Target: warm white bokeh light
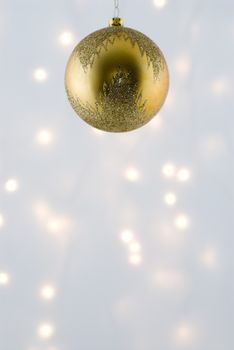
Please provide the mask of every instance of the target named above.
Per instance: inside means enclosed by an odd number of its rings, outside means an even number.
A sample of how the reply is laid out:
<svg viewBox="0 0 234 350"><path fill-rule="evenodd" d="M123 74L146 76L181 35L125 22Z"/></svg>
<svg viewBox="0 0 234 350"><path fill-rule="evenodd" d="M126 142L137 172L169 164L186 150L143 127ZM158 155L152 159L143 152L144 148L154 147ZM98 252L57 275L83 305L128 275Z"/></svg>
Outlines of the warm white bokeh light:
<svg viewBox="0 0 234 350"><path fill-rule="evenodd" d="M166 193L164 197L164 201L168 206L172 206L175 205L175 204L177 200L176 195L174 193L170 192Z"/></svg>
<svg viewBox="0 0 234 350"><path fill-rule="evenodd" d="M46 224L46 226L49 232L53 234L62 233L67 232L71 227L71 221L68 217L55 215L55 216L52 215L48 220Z"/></svg>
<svg viewBox="0 0 234 350"><path fill-rule="evenodd" d="M133 253L129 256L129 260L130 264L135 265L139 265L141 264L143 259L142 260L142 255L138 253Z"/></svg>
<svg viewBox="0 0 234 350"><path fill-rule="evenodd" d="M160 8L164 8L162 7L166 6L167 2L167 0L155 0L153 1L155 6L155 7Z"/></svg>
<svg viewBox="0 0 234 350"><path fill-rule="evenodd" d="M37 142L41 145L48 145L52 143L54 138L53 135L53 134L50 130L46 129L42 129L40 130L39 130L36 136L36 138Z"/></svg>
<svg viewBox="0 0 234 350"><path fill-rule="evenodd" d="M140 173L139 170L134 167L130 167L126 169L125 174L126 179L131 182L135 182L139 181L140 177Z"/></svg>
<svg viewBox="0 0 234 350"><path fill-rule="evenodd" d="M227 95L230 91L230 83L228 78L226 77L220 77L222 78L218 78L214 79L212 83L211 84L211 89L212 93L216 96L220 96Z"/></svg>
<svg viewBox="0 0 234 350"><path fill-rule="evenodd" d="M38 334L41 338L46 339L47 339L51 338L54 334L55 333L54 326L50 323L45 323L41 324L38 328Z"/></svg>
<svg viewBox="0 0 234 350"><path fill-rule="evenodd" d="M191 344L194 340L195 336L195 331L193 327L187 322L183 322L179 324L175 330L174 335L174 340L176 343L176 345L183 346L187 346Z"/></svg>
<svg viewBox="0 0 234 350"><path fill-rule="evenodd" d="M175 70L180 76L187 76L191 69L191 61L188 55L186 54L182 54L176 59L174 64Z"/></svg>
<svg viewBox="0 0 234 350"><path fill-rule="evenodd" d="M210 248L206 248L200 255L200 261L203 266L209 269L213 269L213 268L217 267L217 262L218 264L217 258L217 254L215 250L216 249Z"/></svg>
<svg viewBox="0 0 234 350"><path fill-rule="evenodd" d="M40 67L40 68L35 69L33 75L34 79L38 82L42 82L46 81L48 77L48 73L47 72L44 68Z"/></svg>
<svg viewBox="0 0 234 350"><path fill-rule="evenodd" d="M189 227L190 223L190 221L187 215L183 214L179 214L181 215L178 215L175 219L174 223L176 227L177 228L181 230L185 230Z"/></svg>
<svg viewBox="0 0 234 350"><path fill-rule="evenodd" d="M1 272L0 270L0 286L4 286L8 285L10 281L10 277L8 273L4 272Z"/></svg>
<svg viewBox="0 0 234 350"><path fill-rule="evenodd" d="M0 215L0 228L4 226L5 222L4 216L1 214Z"/></svg>
<svg viewBox="0 0 234 350"><path fill-rule="evenodd" d="M46 285L41 288L40 294L42 298L49 301L50 300L54 299L54 298L56 294L55 288L53 286L49 285Z"/></svg>
<svg viewBox="0 0 234 350"><path fill-rule="evenodd" d="M190 179L191 175L190 171L189 169L184 167L184 168L179 169L177 173L177 177L179 181L184 182L188 181Z"/></svg>
<svg viewBox="0 0 234 350"><path fill-rule="evenodd" d="M73 33L71 31L65 30L67 31L63 31L59 36L59 41L61 45L66 47L69 46L74 45L75 41Z"/></svg>
<svg viewBox="0 0 234 350"><path fill-rule="evenodd" d="M19 187L18 180L14 178L11 178L7 180L5 184L5 190L8 192L15 192L17 191Z"/></svg>
<svg viewBox="0 0 234 350"><path fill-rule="evenodd" d="M134 236L134 235L133 231L129 230L130 229L127 229L123 230L120 234L120 239L123 240L121 241L125 243L129 243L133 240Z"/></svg>
<svg viewBox="0 0 234 350"><path fill-rule="evenodd" d="M173 177L175 174L176 169L173 163L167 163L163 165L162 170L162 174L165 176L163 177L169 178Z"/></svg>
<svg viewBox="0 0 234 350"><path fill-rule="evenodd" d="M152 277L153 283L154 283L156 287L164 289L172 289L172 290L176 289L180 289L184 287L185 287L185 283L186 283L184 275L181 271L176 270L164 269L160 269L156 270Z"/></svg>

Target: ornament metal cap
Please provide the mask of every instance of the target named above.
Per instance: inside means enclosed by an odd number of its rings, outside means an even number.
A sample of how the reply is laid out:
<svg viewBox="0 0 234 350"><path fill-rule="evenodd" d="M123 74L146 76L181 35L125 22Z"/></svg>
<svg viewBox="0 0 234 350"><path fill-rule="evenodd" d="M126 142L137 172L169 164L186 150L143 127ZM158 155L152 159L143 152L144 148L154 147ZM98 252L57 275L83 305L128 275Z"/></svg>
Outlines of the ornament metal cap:
<svg viewBox="0 0 234 350"><path fill-rule="evenodd" d="M110 27L115 26L123 26L124 24L124 22L122 18L116 17L114 17L110 19L109 24Z"/></svg>

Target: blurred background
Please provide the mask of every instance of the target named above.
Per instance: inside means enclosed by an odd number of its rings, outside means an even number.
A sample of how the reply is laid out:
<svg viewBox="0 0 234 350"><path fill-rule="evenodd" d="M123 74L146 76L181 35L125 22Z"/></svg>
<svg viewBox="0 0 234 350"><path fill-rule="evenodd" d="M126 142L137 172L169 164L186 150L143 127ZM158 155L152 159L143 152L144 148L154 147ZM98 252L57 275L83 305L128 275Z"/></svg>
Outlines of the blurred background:
<svg viewBox="0 0 234 350"><path fill-rule="evenodd" d="M125 19L125 25L142 31L156 42L164 53L169 66L171 83L168 99L158 116L143 128L124 134L103 133L87 125L75 115L66 98L63 85L65 65L73 48L80 39L98 29L106 26L114 11L114 0L66 0L32 1L0 0L0 87L1 91L0 174L0 350L170 350L179 349L202 350L229 350L234 347L233 330L234 314L234 263L233 252L234 206L233 165L234 143L233 115L234 109L233 67L234 45L234 2L230 0L144 0L120 0L120 15Z"/></svg>

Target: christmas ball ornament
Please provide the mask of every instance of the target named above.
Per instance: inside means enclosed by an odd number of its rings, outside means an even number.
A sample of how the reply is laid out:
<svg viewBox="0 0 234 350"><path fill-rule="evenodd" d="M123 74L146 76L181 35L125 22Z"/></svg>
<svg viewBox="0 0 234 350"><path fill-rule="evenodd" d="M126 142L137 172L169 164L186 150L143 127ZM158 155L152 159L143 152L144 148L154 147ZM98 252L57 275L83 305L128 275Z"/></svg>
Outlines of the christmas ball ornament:
<svg viewBox="0 0 234 350"><path fill-rule="evenodd" d="M168 90L169 80L167 64L162 53L157 45L145 35L138 31L123 26L123 20L116 16L110 22L110 26L90 34L77 45L73 51L67 64L65 76L65 85L68 98L75 112L86 122L96 128L110 132L125 132L139 128L151 120L157 113L165 101Z"/></svg>

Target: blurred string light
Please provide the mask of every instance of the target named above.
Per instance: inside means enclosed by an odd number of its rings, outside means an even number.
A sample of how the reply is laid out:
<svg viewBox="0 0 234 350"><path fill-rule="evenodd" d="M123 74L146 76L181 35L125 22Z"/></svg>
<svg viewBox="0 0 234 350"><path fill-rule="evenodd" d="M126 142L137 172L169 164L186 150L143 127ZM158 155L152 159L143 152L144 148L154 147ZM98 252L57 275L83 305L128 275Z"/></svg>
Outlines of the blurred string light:
<svg viewBox="0 0 234 350"><path fill-rule="evenodd" d="M0 286L6 286L8 285L10 281L10 277L8 273L6 272L0 272Z"/></svg>
<svg viewBox="0 0 234 350"><path fill-rule="evenodd" d="M175 175L176 169L173 163L167 163L163 165L162 169L162 173L164 177L169 178L173 177Z"/></svg>
<svg viewBox="0 0 234 350"><path fill-rule="evenodd" d="M123 243L127 246L128 250L129 258L128 256L129 262L130 264L135 265L139 265L142 263L143 259L142 253L142 249L141 245L137 240L133 231L132 230L124 229L120 234L120 238Z"/></svg>
<svg viewBox="0 0 234 350"><path fill-rule="evenodd" d="M192 344L195 338L195 330L193 326L187 322L183 321L185 322L181 322L177 327L174 332L174 337L173 337L176 344L176 345L183 346L188 346Z"/></svg>
<svg viewBox="0 0 234 350"><path fill-rule="evenodd" d="M19 186L18 180L14 178L11 178L7 180L5 184L5 190L8 192L13 193L11 192L16 192L18 190Z"/></svg>
<svg viewBox="0 0 234 350"><path fill-rule="evenodd" d="M46 322L39 325L38 329L38 333L39 337L41 337L43 339L49 339L54 335L55 331L54 326L50 323Z"/></svg>
<svg viewBox="0 0 234 350"><path fill-rule="evenodd" d="M166 6L167 2L167 0L154 0L153 2L155 6L155 7L160 8L162 8Z"/></svg>
<svg viewBox="0 0 234 350"><path fill-rule="evenodd" d="M33 75L34 79L38 82L45 82L48 78L48 74L45 68L40 67L36 69L35 68Z"/></svg>
<svg viewBox="0 0 234 350"><path fill-rule="evenodd" d="M52 131L51 131L47 129L42 129L38 131L36 137L37 142L41 145L45 146L49 145L53 142L54 138Z"/></svg>
<svg viewBox="0 0 234 350"><path fill-rule="evenodd" d="M65 30L67 31L63 31L59 36L59 41L61 45L65 47L70 47L68 46L74 45L75 41L75 39L73 33L71 31Z"/></svg>
<svg viewBox="0 0 234 350"><path fill-rule="evenodd" d="M200 261L203 266L209 269L213 269L217 267L217 254L214 248L206 248L200 255Z"/></svg>
<svg viewBox="0 0 234 350"><path fill-rule="evenodd" d="M173 291L176 289L180 289L184 287L185 287L186 280L184 274L180 271L172 269L166 269L160 268L155 271L152 277L152 280L155 286L159 288L172 290Z"/></svg>
<svg viewBox="0 0 234 350"><path fill-rule="evenodd" d="M230 90L230 82L228 78L226 77L221 77L214 79L211 84L211 89L212 93L216 96L223 96L229 94Z"/></svg>
<svg viewBox="0 0 234 350"><path fill-rule="evenodd" d="M190 71L191 69L191 61L190 57L186 54L184 54L186 53L182 54L177 58L176 59L174 63L174 68L177 73L181 76L182 76L186 77Z"/></svg>
<svg viewBox="0 0 234 350"><path fill-rule="evenodd" d="M175 204L177 200L176 195L174 193L170 192L166 193L164 197L164 201L168 206L172 206L175 205Z"/></svg>
<svg viewBox="0 0 234 350"><path fill-rule="evenodd" d="M174 223L175 227L180 230L185 230L189 227L190 223L189 217L186 215L184 214L180 214L175 218Z"/></svg>
<svg viewBox="0 0 234 350"><path fill-rule="evenodd" d="M4 226L5 222L4 216L1 214L0 215L0 228Z"/></svg>
<svg viewBox="0 0 234 350"><path fill-rule="evenodd" d="M141 177L140 173L138 169L134 167L130 167L126 169L125 173L125 177L128 181L132 182L136 182L139 181L140 177Z"/></svg>
<svg viewBox="0 0 234 350"><path fill-rule="evenodd" d="M141 254L133 253L135 254L130 254L129 259L130 264L135 265L139 265L141 264L143 259L142 260L142 256Z"/></svg>
<svg viewBox="0 0 234 350"><path fill-rule="evenodd" d="M132 241L134 237L134 235L133 231L126 229L122 231L120 235L120 238L122 242L127 243L133 242Z"/></svg>
<svg viewBox="0 0 234 350"><path fill-rule="evenodd" d="M185 182L189 180L191 176L190 170L187 168L181 168L177 173L177 177L180 182Z"/></svg>
<svg viewBox="0 0 234 350"><path fill-rule="evenodd" d="M50 285L45 285L41 288L40 292L40 296L41 294L42 299L47 300L49 301L54 299L56 294L56 291L54 287Z"/></svg>

